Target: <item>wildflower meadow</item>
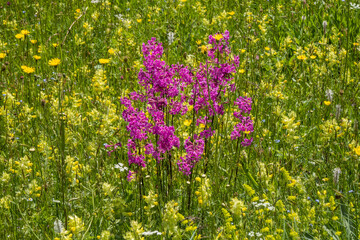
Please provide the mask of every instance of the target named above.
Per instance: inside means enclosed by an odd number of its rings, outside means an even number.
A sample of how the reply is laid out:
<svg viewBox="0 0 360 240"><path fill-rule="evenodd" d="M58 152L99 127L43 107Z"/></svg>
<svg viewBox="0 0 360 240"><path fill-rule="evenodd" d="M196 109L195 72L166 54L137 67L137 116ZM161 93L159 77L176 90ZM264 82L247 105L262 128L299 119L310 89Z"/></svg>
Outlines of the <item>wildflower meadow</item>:
<svg viewBox="0 0 360 240"><path fill-rule="evenodd" d="M138 240L167 239L245 239L249 240L298 239L360 240L360 143L359 132L360 110L360 3L356 0L61 0L1 0L0 8L0 239L68 240L113 239Z"/></svg>

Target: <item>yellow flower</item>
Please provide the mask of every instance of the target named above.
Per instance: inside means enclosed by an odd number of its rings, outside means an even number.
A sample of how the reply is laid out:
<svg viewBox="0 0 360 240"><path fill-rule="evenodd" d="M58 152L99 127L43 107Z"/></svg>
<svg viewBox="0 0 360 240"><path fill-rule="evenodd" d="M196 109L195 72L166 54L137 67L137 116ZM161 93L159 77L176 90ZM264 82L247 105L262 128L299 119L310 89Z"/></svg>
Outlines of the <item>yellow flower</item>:
<svg viewBox="0 0 360 240"><path fill-rule="evenodd" d="M109 54L114 55L115 54L115 50L112 48L111 47L108 51Z"/></svg>
<svg viewBox="0 0 360 240"><path fill-rule="evenodd" d="M324 103L327 107L328 106L332 103L329 101L324 101Z"/></svg>
<svg viewBox="0 0 360 240"><path fill-rule="evenodd" d="M196 41L197 45L200 45L202 41L201 40L197 40L199 41Z"/></svg>
<svg viewBox="0 0 360 240"><path fill-rule="evenodd" d="M291 201L295 201L296 200L296 196L288 196L288 200Z"/></svg>
<svg viewBox="0 0 360 240"><path fill-rule="evenodd" d="M217 34L213 37L218 41L221 40L223 37L223 35L221 34Z"/></svg>
<svg viewBox="0 0 360 240"><path fill-rule="evenodd" d="M25 36L29 34L30 32L27 30L21 30L21 34L23 34Z"/></svg>
<svg viewBox="0 0 360 240"><path fill-rule="evenodd" d="M61 62L61 60L57 58L52 58L54 59L49 60L48 64L51 66L58 66Z"/></svg>
<svg viewBox="0 0 360 240"><path fill-rule="evenodd" d="M208 50L207 46L203 45L199 47L198 47L201 51L203 53L207 52Z"/></svg>
<svg viewBox="0 0 360 240"><path fill-rule="evenodd" d="M311 55L310 57L311 59L315 59L317 57L315 55Z"/></svg>
<svg viewBox="0 0 360 240"><path fill-rule="evenodd" d="M233 15L236 13L233 11L229 12L228 14L232 16Z"/></svg>
<svg viewBox="0 0 360 240"><path fill-rule="evenodd" d="M39 41L35 40L31 40L29 41L33 44L35 44Z"/></svg>
<svg viewBox="0 0 360 240"><path fill-rule="evenodd" d="M6 53L0 53L0 59L2 59L6 57Z"/></svg>
<svg viewBox="0 0 360 240"><path fill-rule="evenodd" d="M305 60L308 58L304 55L299 55L297 58L300 60Z"/></svg>
<svg viewBox="0 0 360 240"><path fill-rule="evenodd" d="M296 231L292 230L291 229L290 235L291 237L296 238L298 237L298 233Z"/></svg>
<svg viewBox="0 0 360 240"><path fill-rule="evenodd" d="M201 182L201 178L200 177L196 177L195 179L197 182Z"/></svg>
<svg viewBox="0 0 360 240"><path fill-rule="evenodd" d="M22 67L21 65L21 69L26 73L29 74L35 72L35 68L29 67L23 65Z"/></svg>
<svg viewBox="0 0 360 240"><path fill-rule="evenodd" d="M354 149L355 153L359 156L360 156L360 145L355 148Z"/></svg>
<svg viewBox="0 0 360 240"><path fill-rule="evenodd" d="M110 59L99 59L99 63L102 64L106 64L110 62Z"/></svg>
<svg viewBox="0 0 360 240"><path fill-rule="evenodd" d="M40 60L41 58L41 56L35 55L32 57L36 60Z"/></svg>
<svg viewBox="0 0 360 240"><path fill-rule="evenodd" d="M185 120L184 123L185 126L190 126L192 122L192 120Z"/></svg>
<svg viewBox="0 0 360 240"><path fill-rule="evenodd" d="M18 39L23 39L24 37L24 35L22 34L17 34L14 36Z"/></svg>
<svg viewBox="0 0 360 240"><path fill-rule="evenodd" d="M243 186L248 195L251 196L255 194L255 190L252 189L252 187L246 184L243 184Z"/></svg>
<svg viewBox="0 0 360 240"><path fill-rule="evenodd" d="M137 19L136 21L139 23L143 22L142 21L142 19Z"/></svg>
<svg viewBox="0 0 360 240"><path fill-rule="evenodd" d="M240 73L242 74L245 73L245 69L240 69L239 72Z"/></svg>
<svg viewBox="0 0 360 240"><path fill-rule="evenodd" d="M56 48L56 46L57 48L59 44L57 43L53 43L52 46Z"/></svg>

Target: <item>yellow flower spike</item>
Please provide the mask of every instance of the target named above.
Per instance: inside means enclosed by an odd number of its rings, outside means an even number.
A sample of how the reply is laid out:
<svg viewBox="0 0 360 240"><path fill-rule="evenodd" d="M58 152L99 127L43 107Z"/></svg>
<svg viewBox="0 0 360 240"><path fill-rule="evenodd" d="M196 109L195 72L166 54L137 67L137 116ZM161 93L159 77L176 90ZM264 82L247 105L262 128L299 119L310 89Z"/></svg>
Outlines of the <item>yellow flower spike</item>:
<svg viewBox="0 0 360 240"><path fill-rule="evenodd" d="M288 196L288 200L291 201L295 201L296 200L296 196Z"/></svg>

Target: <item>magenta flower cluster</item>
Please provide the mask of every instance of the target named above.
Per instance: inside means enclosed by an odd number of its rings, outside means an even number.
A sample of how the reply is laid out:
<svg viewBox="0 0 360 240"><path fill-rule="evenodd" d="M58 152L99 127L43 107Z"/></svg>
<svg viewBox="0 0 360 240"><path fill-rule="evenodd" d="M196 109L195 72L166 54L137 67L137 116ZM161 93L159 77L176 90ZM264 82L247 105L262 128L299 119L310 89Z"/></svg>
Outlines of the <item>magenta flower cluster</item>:
<svg viewBox="0 0 360 240"><path fill-rule="evenodd" d="M232 140L237 139L242 137L243 141L241 143L243 147L251 145L253 138L248 138L249 134L253 132L254 131L253 126L253 122L250 116L243 115L246 114L250 114L250 113L252 106L252 100L251 98L243 97L238 97L234 104L239 107L239 111L235 112L234 113L234 117L240 120L240 122L235 125L231 137Z"/></svg>
<svg viewBox="0 0 360 240"><path fill-rule="evenodd" d="M185 148L186 156L176 159L179 170L188 176L196 164L200 161L206 146L206 139L212 137L215 133L212 123L213 115L224 115L224 106L230 103L225 94L236 91L233 77L239 64L239 57L231 55L229 44L229 32L225 31L222 38L217 40L214 36L209 36L209 43L212 47L208 51L208 60L204 63L200 63L197 68L192 68L179 64L169 66L162 60L163 52L162 44L157 42L155 38L143 44L142 49L144 60L143 64L145 68L140 70L138 77L141 90L130 93L128 97L121 98L121 102L125 109L122 114L123 118L128 124L126 128L129 134L127 145L128 161L130 165L145 167L147 155L151 155L159 162L172 155L175 149ZM234 128L231 138L236 139L242 137L242 146L249 146L253 140L244 137L254 130L251 117L243 115L251 112L251 99L239 97L235 103L240 109L234 115L240 122ZM176 134L176 128L170 124L169 117L177 115L185 115L189 110L188 105L193 105L192 116L196 119L192 124L205 126L203 131L197 134L193 132L182 144ZM129 171L129 180L134 172ZM142 110L135 107L139 106Z"/></svg>

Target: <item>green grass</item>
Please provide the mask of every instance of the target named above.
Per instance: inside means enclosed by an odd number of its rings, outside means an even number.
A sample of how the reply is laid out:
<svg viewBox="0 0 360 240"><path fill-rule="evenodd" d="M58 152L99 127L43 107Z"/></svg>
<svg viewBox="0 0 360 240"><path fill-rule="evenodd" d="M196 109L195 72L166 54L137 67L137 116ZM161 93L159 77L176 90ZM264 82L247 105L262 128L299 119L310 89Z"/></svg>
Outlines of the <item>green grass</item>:
<svg viewBox="0 0 360 240"><path fill-rule="evenodd" d="M360 11L348 1L333 0L325 1L242 1L188 0L108 1L24 1L7 1L0 4L0 166L0 239L171 239L360 239L359 165L360 155L359 131L360 90ZM218 118L215 124L217 131L207 146L207 151L190 176L185 176L178 170L176 162L185 151L182 146L170 160L159 163L149 157L147 168L138 170L137 178L129 183L126 178L128 172L115 167L119 162L128 168L126 123L121 114L124 108L118 99L139 88L137 76L143 61L141 45L153 37L163 43L166 64L182 63L194 69L207 58L199 47L207 44L208 36L226 30L230 32L232 53L240 55L240 68L235 76L236 92L228 97L233 102L237 97L247 95L253 99L254 143L250 147L237 149L236 141L229 140L234 124L232 107L227 108L225 115ZM185 125L184 121L193 119L192 113L174 118L176 133L182 143L193 130ZM104 144L121 142L123 146L108 157ZM142 231L159 231L163 235L141 236ZM49 59L58 58L62 61L58 66L49 66ZM18 40L15 36L25 29L30 33ZM21 66L33 67L34 73L25 73ZM168 42L169 32L175 33L173 43ZM108 64L100 64L99 59L111 59ZM38 55L42 58L36 61L33 55Z"/></svg>

